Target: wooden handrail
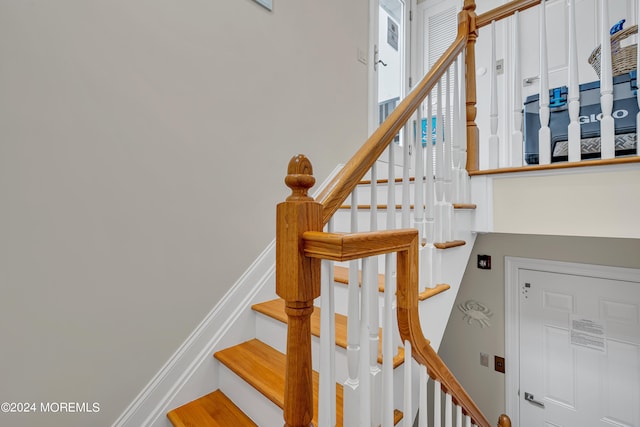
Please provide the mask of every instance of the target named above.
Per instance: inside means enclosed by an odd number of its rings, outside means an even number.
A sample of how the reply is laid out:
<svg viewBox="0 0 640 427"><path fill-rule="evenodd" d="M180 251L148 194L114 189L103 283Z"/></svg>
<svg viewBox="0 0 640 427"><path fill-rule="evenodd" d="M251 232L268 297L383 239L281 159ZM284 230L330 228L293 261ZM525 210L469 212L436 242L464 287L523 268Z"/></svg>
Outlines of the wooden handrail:
<svg viewBox="0 0 640 427"><path fill-rule="evenodd" d="M316 199L324 206L323 223L326 224L333 215L341 206L367 172L378 159L400 130L406 124L417 109L464 48L466 44L468 32L468 21L459 25L458 34L455 40L415 88L394 110L375 132L369 138L325 188Z"/></svg>
<svg viewBox="0 0 640 427"><path fill-rule="evenodd" d="M303 234L305 256L313 258L324 259L336 261L346 261L390 253L409 250L412 242L418 231L414 229L398 229L372 232L344 233L307 232Z"/></svg>
<svg viewBox="0 0 640 427"><path fill-rule="evenodd" d="M512 15L516 12L520 12L536 6L541 3L541 0L514 0L510 2L495 8L478 16L476 22L477 27L480 28L490 24L493 21L499 21Z"/></svg>
<svg viewBox="0 0 640 427"><path fill-rule="evenodd" d="M418 253L419 237L417 229L402 229L371 232L347 233L305 232L302 237L305 256L312 258L344 261L397 252L397 277L398 325L402 339L411 343L413 357L421 364L428 367L430 375L441 382L442 387L471 418L474 423L480 427L491 427L490 423L437 354L432 348L422 332L419 319L418 304ZM498 425L502 427L511 426L507 415L502 415Z"/></svg>
<svg viewBox="0 0 640 427"><path fill-rule="evenodd" d="M443 389L453 397L477 426L482 427L490 427L491 423L486 418L478 407L430 345L422 331L419 318L418 301L418 243L417 238L411 244L411 250L398 252L397 259L397 308L398 326L402 340L407 341L411 344L413 358L419 363L427 367L430 376L440 381Z"/></svg>

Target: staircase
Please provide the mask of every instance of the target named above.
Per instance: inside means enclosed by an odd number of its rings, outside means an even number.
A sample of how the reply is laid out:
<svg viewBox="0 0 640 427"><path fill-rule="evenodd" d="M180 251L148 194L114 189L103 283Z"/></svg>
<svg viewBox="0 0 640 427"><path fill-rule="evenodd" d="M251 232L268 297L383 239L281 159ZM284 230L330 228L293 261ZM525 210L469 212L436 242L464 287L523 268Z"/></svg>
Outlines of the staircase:
<svg viewBox="0 0 640 427"><path fill-rule="evenodd" d="M491 70L491 134L488 147L490 170L479 171L479 132L476 123L475 45L479 28L539 5L541 0L515 0L477 17L474 0L466 0L458 18L458 35L453 43L418 84L314 199L307 194L315 182L310 161L302 154L291 159L285 181L292 194L277 207L275 296L253 303L250 327L246 322L243 336L216 349L210 363L215 365L215 380L202 396L170 411L167 416L174 426L280 426L295 427L321 426L413 426L418 413L419 427L426 427L433 418L435 425L488 427L494 424L486 418L437 353L477 231L491 231L493 222L493 190L486 176L516 171L515 167L498 169L497 103L495 70ZM516 170L549 170L584 166L586 162L573 161L561 164L522 167ZM392 142L398 134L404 145L402 167L396 167ZM640 156L629 159L607 159L603 149L603 160L590 163L598 165L640 161ZM515 148L522 147L522 134L512 136ZM512 425L505 414L497 421L500 427ZM520 100L516 100L515 119L521 119ZM379 158L387 151L386 173ZM184 403L198 395L176 399L172 390L171 397ZM427 397L433 401L433 413L428 412ZM475 180L471 196L470 175ZM541 82L541 94L547 90Z"/></svg>
<svg viewBox="0 0 640 427"><path fill-rule="evenodd" d="M174 426L282 426L283 418L286 360L286 331L288 318L285 312L285 301L280 298L254 303L251 308L255 324L255 337L214 352L211 363L218 364L219 374L218 389L170 411L167 416ZM456 241L436 244L439 259L453 271L461 273L447 275L448 283L439 283L421 290L419 297L421 310L430 321L429 332L432 343L439 345L446 325L475 236L470 229L476 205L456 204ZM350 273L348 263L337 263L333 267L335 312L334 317L335 332L336 376L336 426L343 426L343 383L348 379L347 358L347 321ZM319 356L321 329L321 309L319 298L310 319L312 342L314 425L318 425ZM372 208L367 196L371 194L371 181L361 181L357 189L359 204L355 209L358 215L366 217L360 223L369 225ZM405 355L403 346L397 344L393 360L394 391L402 395L403 386ZM352 208L348 200L335 215L334 228L345 232L349 230ZM379 308L381 317L384 304L385 280L384 262L376 278ZM377 205L376 222L384 222L390 210L387 205ZM377 362L381 368L383 363L382 328L379 328ZM381 200L387 192L388 179L379 179L377 185ZM396 197L402 198L402 179L397 179L391 185ZM398 425L404 416L402 408L394 408L394 425ZM401 206L396 206L393 213L400 222ZM362 286L363 273L359 269L357 286ZM410 192L415 192L414 179L410 179ZM410 420L416 416L412 412Z"/></svg>

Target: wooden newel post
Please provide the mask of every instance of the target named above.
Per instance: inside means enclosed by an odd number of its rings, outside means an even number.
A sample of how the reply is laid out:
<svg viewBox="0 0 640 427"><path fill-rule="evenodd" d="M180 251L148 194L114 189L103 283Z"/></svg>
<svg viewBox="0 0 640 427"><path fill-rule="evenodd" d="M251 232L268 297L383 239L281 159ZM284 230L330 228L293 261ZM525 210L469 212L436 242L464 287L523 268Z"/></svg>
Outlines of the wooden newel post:
<svg viewBox="0 0 640 427"><path fill-rule="evenodd" d="M307 231L323 231L322 216L323 206L308 196L308 190L315 184L310 161L303 155L298 155L291 159L288 166L288 174L284 181L293 192L285 201L277 206L276 243L276 293L284 299L288 318L287 351L287 360L284 401L284 413L285 427L310 427L313 416L313 394L310 317L313 311L313 300L320 295L320 260L306 257L303 252L302 234Z"/></svg>
<svg viewBox="0 0 640 427"><path fill-rule="evenodd" d="M468 21L468 39L466 49L466 57L465 61L466 67L466 109L467 131L467 172L475 171L479 169L479 132L475 121L477 113L476 103L477 99L476 90L476 79L475 46L478 35L478 30L476 22L477 15L475 14L476 5L474 0L465 0L463 9L460 15L460 21L464 20Z"/></svg>

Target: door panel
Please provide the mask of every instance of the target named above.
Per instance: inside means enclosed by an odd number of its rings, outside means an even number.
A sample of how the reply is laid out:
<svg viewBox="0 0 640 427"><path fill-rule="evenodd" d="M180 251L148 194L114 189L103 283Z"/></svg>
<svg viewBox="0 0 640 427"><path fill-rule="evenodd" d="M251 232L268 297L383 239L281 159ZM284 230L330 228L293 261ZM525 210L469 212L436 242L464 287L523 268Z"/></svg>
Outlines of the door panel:
<svg viewBox="0 0 640 427"><path fill-rule="evenodd" d="M533 427L545 425L563 427L586 426L640 426L640 282L633 282L521 269L519 273L520 299L520 427ZM529 394L529 399L525 400L525 393Z"/></svg>

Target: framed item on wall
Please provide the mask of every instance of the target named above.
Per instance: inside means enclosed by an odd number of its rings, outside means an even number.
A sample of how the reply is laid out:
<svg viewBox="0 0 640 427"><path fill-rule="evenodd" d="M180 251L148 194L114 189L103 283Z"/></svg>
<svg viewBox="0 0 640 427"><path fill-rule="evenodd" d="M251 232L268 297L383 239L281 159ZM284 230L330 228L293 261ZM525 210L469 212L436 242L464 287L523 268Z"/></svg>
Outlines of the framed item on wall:
<svg viewBox="0 0 640 427"><path fill-rule="evenodd" d="M266 8L271 11L273 7L273 0L255 0L256 2Z"/></svg>

